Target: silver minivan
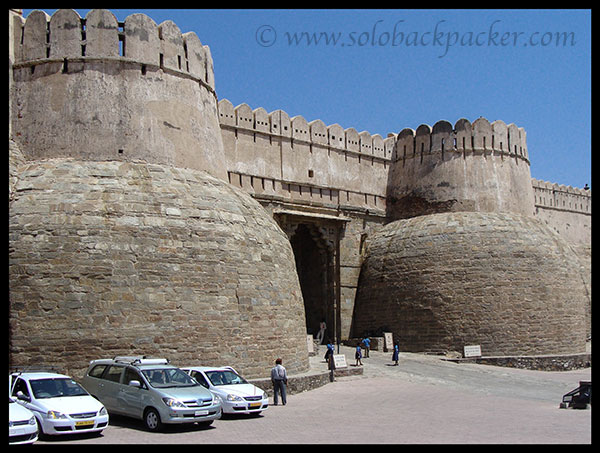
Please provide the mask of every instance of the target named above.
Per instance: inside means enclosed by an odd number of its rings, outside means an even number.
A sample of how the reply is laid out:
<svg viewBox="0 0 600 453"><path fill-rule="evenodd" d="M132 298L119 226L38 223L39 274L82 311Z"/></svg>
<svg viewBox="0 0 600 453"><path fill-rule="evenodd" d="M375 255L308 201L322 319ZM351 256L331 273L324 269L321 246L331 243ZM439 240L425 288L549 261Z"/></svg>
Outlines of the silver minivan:
<svg viewBox="0 0 600 453"><path fill-rule="evenodd" d="M143 357L132 356L95 360L91 361L82 383L88 392L104 404L108 412L133 417L143 420L147 428L152 431L160 430L162 424L198 423L209 425L215 420L221 418L222 410L220 398L215 396L187 374L169 363L167 359L151 359Z"/></svg>

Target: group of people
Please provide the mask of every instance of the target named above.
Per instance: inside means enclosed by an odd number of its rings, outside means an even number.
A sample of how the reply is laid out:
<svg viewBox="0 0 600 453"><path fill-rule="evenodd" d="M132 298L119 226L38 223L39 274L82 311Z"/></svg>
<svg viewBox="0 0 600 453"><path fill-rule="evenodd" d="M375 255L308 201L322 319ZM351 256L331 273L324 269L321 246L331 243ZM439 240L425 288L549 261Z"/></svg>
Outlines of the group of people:
<svg viewBox="0 0 600 453"><path fill-rule="evenodd" d="M281 358L277 358L274 366L271 370L271 379L274 391L274 405L278 405L279 395L281 396L281 400L283 405L287 404L286 388L288 379L286 369L283 367ZM364 358L369 358L371 341L367 336L356 346L355 354L356 366L362 366L363 348L365 352ZM324 358L328 365L330 372L330 380L334 382L334 376L335 364L334 359L335 349L334 344L330 341L327 346ZM392 360L395 366L398 366L399 356L399 351L398 344L395 344L392 355ZM320 326L320 330L317 337L320 345L323 338L324 332L326 328L324 320Z"/></svg>
<svg viewBox="0 0 600 453"><path fill-rule="evenodd" d="M362 352L364 348L365 353L364 357L369 359L370 345L370 339L366 336L356 347L355 354L356 366L362 366L362 359L363 357ZM395 366L399 365L398 364L399 358L399 351L398 344L395 344L392 355L392 360Z"/></svg>
<svg viewBox="0 0 600 453"><path fill-rule="evenodd" d="M362 351L364 348L365 352L364 358L369 358L370 346L370 338L366 337L362 339L362 341L357 345L355 353L356 365L357 366L363 366L361 358L362 359L363 358Z"/></svg>

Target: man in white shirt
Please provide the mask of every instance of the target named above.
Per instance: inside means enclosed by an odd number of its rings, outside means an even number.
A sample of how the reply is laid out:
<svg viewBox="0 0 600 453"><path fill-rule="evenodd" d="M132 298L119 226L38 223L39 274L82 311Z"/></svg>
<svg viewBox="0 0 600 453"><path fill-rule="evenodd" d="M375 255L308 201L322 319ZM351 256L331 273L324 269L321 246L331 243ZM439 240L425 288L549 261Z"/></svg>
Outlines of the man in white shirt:
<svg viewBox="0 0 600 453"><path fill-rule="evenodd" d="M274 405L278 405L278 393L281 393L281 397L283 405L286 405L287 400L286 395L287 376L286 369L282 365L282 360L283 359L280 358L276 359L276 366L271 369L271 379L273 384L274 392Z"/></svg>

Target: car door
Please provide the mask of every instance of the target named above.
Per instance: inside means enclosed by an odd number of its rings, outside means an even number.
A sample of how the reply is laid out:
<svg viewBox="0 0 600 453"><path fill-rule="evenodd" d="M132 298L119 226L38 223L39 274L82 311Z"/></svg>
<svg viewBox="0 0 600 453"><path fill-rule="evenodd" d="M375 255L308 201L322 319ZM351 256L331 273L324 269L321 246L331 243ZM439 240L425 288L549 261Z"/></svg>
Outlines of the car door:
<svg viewBox="0 0 600 453"><path fill-rule="evenodd" d="M146 404L145 401L148 397L148 389L138 371L131 367L127 367L124 372L123 380L121 384L118 396L118 404L127 415L142 419L143 414L143 410ZM128 384L132 381L138 381L141 386L132 386Z"/></svg>
<svg viewBox="0 0 600 453"><path fill-rule="evenodd" d="M125 367L118 365L111 365L105 369L98 384L98 398L105 406L109 412L118 413L122 413L122 410L119 404L118 396L121 385L121 378Z"/></svg>
<svg viewBox="0 0 600 453"><path fill-rule="evenodd" d="M35 401L26 380L20 377L16 377L15 381L13 383L12 392L12 396L16 398L18 403L22 405L28 409L41 415L42 410L35 405ZM18 398L17 393L22 392L22 398Z"/></svg>

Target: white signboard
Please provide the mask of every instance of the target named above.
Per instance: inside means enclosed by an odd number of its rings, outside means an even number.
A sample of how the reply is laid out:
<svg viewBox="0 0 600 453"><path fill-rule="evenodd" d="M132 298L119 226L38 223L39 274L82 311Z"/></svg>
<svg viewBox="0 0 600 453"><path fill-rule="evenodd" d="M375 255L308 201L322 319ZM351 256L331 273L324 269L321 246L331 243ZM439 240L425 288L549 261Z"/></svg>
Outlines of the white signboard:
<svg viewBox="0 0 600 453"><path fill-rule="evenodd" d="M312 334L308 334L307 337L307 344L309 354L314 352L314 347L313 336Z"/></svg>
<svg viewBox="0 0 600 453"><path fill-rule="evenodd" d="M337 369L340 368L346 368L347 366L345 355L341 354L336 355L335 353L333 356L335 368Z"/></svg>
<svg viewBox="0 0 600 453"><path fill-rule="evenodd" d="M464 358L473 357L481 357L481 346L479 345L470 345L468 346L464 346Z"/></svg>
<svg viewBox="0 0 600 453"><path fill-rule="evenodd" d="M393 336L392 332L384 332L384 339L385 343L384 348L388 350L392 350L394 345L393 344Z"/></svg>

